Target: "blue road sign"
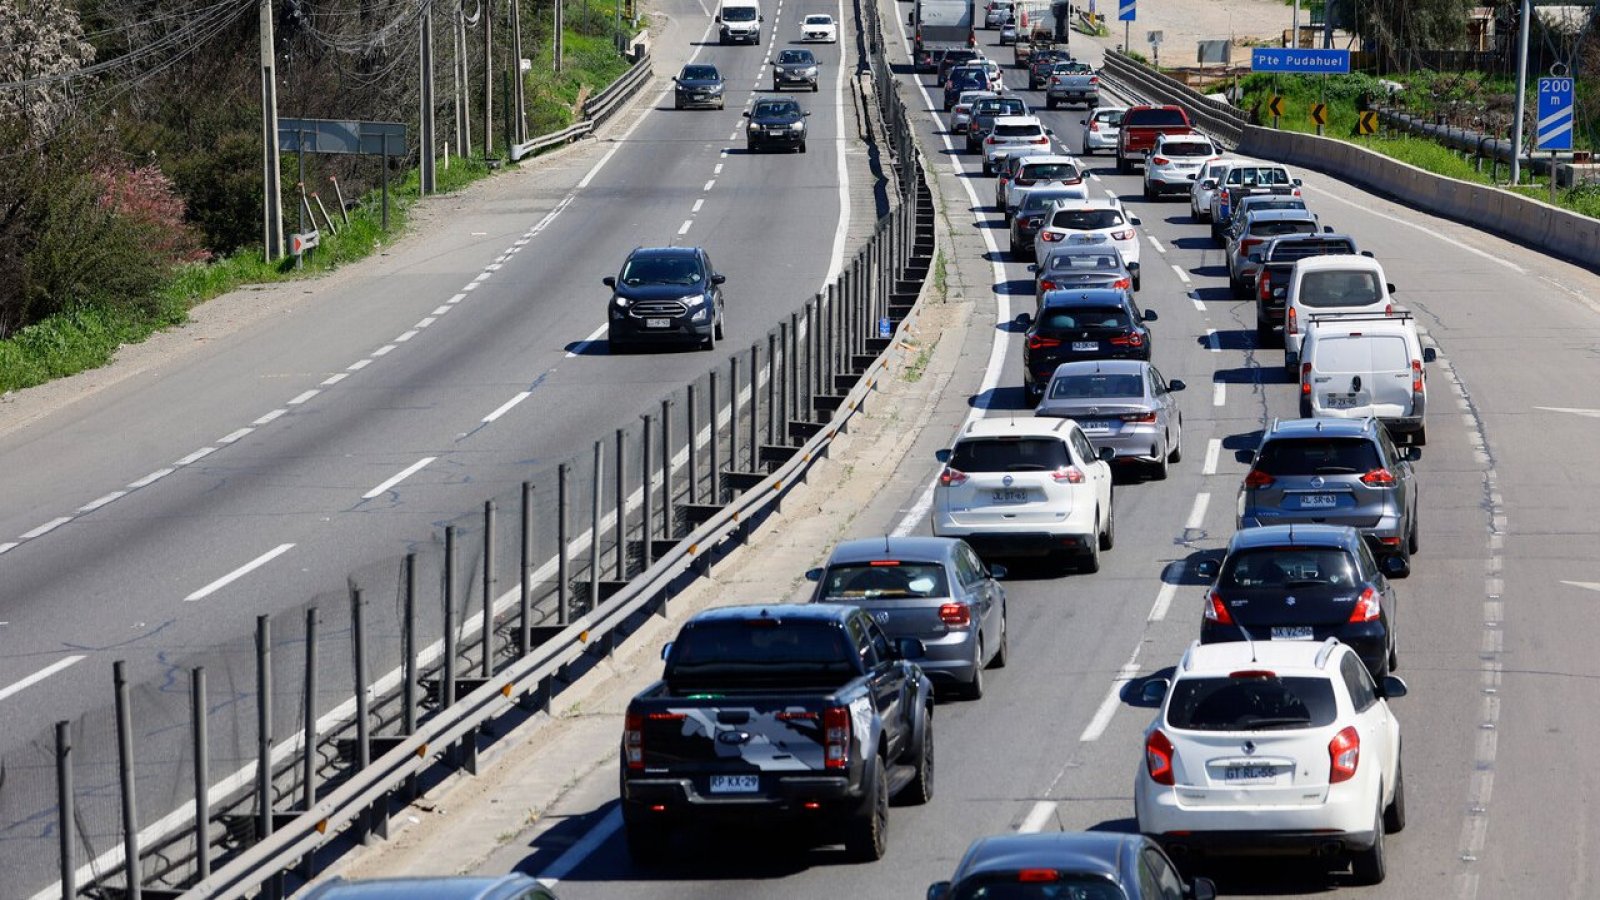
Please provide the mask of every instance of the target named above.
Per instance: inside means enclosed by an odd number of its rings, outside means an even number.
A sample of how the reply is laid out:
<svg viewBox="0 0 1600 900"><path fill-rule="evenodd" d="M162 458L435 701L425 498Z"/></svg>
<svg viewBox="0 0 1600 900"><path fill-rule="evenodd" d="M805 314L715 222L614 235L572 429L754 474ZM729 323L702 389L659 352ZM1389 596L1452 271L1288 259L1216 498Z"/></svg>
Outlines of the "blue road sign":
<svg viewBox="0 0 1600 900"><path fill-rule="evenodd" d="M1537 131L1536 146L1540 151L1572 150L1574 115L1574 79L1567 77L1539 78L1538 87Z"/></svg>
<svg viewBox="0 0 1600 900"><path fill-rule="evenodd" d="M881 338L888 338L892 336L891 319L884 317L878 321L878 336Z"/></svg>
<svg viewBox="0 0 1600 900"><path fill-rule="evenodd" d="M1350 72L1350 51L1339 49L1256 48L1252 49L1251 70L1257 72L1315 74L1345 74Z"/></svg>
<svg viewBox="0 0 1600 900"><path fill-rule="evenodd" d="M1119 9L1118 20L1129 22L1136 20L1136 0L1119 0Z"/></svg>

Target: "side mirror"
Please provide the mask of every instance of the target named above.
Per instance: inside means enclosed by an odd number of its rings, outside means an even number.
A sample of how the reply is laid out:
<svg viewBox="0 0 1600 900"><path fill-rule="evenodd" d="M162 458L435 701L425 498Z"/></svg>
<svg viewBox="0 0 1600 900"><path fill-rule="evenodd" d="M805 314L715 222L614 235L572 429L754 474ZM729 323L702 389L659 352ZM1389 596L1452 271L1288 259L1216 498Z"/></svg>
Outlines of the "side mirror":
<svg viewBox="0 0 1600 900"><path fill-rule="evenodd" d="M1199 562L1195 565L1195 576L1208 579L1216 577L1220 569L1220 563L1214 559L1206 559Z"/></svg>
<svg viewBox="0 0 1600 900"><path fill-rule="evenodd" d="M1180 392L1186 390L1187 384L1182 380L1178 379L1174 379L1168 382L1168 388L1169 392Z"/></svg>
<svg viewBox="0 0 1600 900"><path fill-rule="evenodd" d="M1392 294L1396 293L1396 286L1392 283L1387 283L1386 286L1387 292L1392 295Z"/></svg>
<svg viewBox="0 0 1600 900"><path fill-rule="evenodd" d="M935 457L938 462L946 464L948 463L951 457L951 449L940 449L935 452Z"/></svg>
<svg viewBox="0 0 1600 900"><path fill-rule="evenodd" d="M720 14L717 14L714 18L715 23L722 23L722 18Z"/></svg>
<svg viewBox="0 0 1600 900"><path fill-rule="evenodd" d="M1334 229L1330 226L1324 225L1322 231L1326 234L1330 234L1334 232Z"/></svg>
<svg viewBox="0 0 1600 900"><path fill-rule="evenodd" d="M926 648L922 641L915 638L904 637L896 640L894 646L895 654L898 659L907 660L918 660L926 657Z"/></svg>
<svg viewBox="0 0 1600 900"><path fill-rule="evenodd" d="M711 278L712 285L723 285L726 281L726 276L723 274L713 274Z"/></svg>
<svg viewBox="0 0 1600 900"><path fill-rule="evenodd" d="M819 568L813 568L808 570L804 573L804 577L808 580L814 582L819 582L825 569Z"/></svg>
<svg viewBox="0 0 1600 900"><path fill-rule="evenodd" d="M941 881L933 884L928 887L926 895L927 900L947 900L951 891L951 883L947 881Z"/></svg>
<svg viewBox="0 0 1600 900"><path fill-rule="evenodd" d="M1140 690L1140 697L1142 702L1148 705L1158 705L1163 702L1170 687L1170 680L1163 678L1152 678L1144 682Z"/></svg>
<svg viewBox="0 0 1600 900"><path fill-rule="evenodd" d="M1054 129L1045 129L1045 134L1051 136L1055 135Z"/></svg>
<svg viewBox="0 0 1600 900"><path fill-rule="evenodd" d="M989 577L995 580L1002 580L1007 576L1008 570L1005 566L999 565L992 565L989 569Z"/></svg>
<svg viewBox="0 0 1600 900"><path fill-rule="evenodd" d="M1204 877L1197 877L1185 891L1186 896L1195 900L1217 900L1217 890L1213 881Z"/></svg>
<svg viewBox="0 0 1600 900"><path fill-rule="evenodd" d="M615 288L616 281L614 276L607 276L602 279L603 285Z"/></svg>
<svg viewBox="0 0 1600 900"><path fill-rule="evenodd" d="M1129 221L1131 225L1138 226L1142 225L1142 219L1138 217L1130 217Z"/></svg>
<svg viewBox="0 0 1600 900"><path fill-rule="evenodd" d="M1362 250L1359 255L1369 258L1376 258L1373 252L1369 250Z"/></svg>
<svg viewBox="0 0 1600 900"><path fill-rule="evenodd" d="M1110 464L1116 459L1116 453L1114 449L1110 447L1103 447L1098 450L1097 456L1100 461Z"/></svg>
<svg viewBox="0 0 1600 900"><path fill-rule="evenodd" d="M669 641L663 645L660 656L664 662L669 656L674 643Z"/></svg>
<svg viewBox="0 0 1600 900"><path fill-rule="evenodd" d="M1385 677L1381 686L1382 695L1387 699L1396 699L1406 697L1409 692L1407 684L1400 677L1391 675Z"/></svg>
<svg viewBox="0 0 1600 900"><path fill-rule="evenodd" d="M1140 270L1140 263L1135 262L1126 264L1126 267L1131 274L1137 274Z"/></svg>
<svg viewBox="0 0 1600 900"><path fill-rule="evenodd" d="M1436 361L1437 355L1435 348L1429 347L1423 348L1423 363L1432 363Z"/></svg>
<svg viewBox="0 0 1600 900"><path fill-rule="evenodd" d="M672 76L671 80L675 83L679 83L679 79L678 76Z"/></svg>
<svg viewBox="0 0 1600 900"><path fill-rule="evenodd" d="M1394 578L1404 577L1409 574L1410 568L1409 561L1399 556L1385 556L1380 565L1386 576Z"/></svg>
<svg viewBox="0 0 1600 900"><path fill-rule="evenodd" d="M750 118L751 113L748 111L746 111L742 113L742 117L746 118Z"/></svg>
<svg viewBox="0 0 1600 900"><path fill-rule="evenodd" d="M1297 187L1303 186L1303 180L1299 178L1293 178L1293 184Z"/></svg>
<svg viewBox="0 0 1600 900"><path fill-rule="evenodd" d="M1253 449L1245 452L1245 461L1249 464L1253 465L1258 460L1259 454L1259 450Z"/></svg>
<svg viewBox="0 0 1600 900"><path fill-rule="evenodd" d="M1019 314L1016 320L1017 324L1025 328L1030 327L1034 322L1034 318L1032 314L1025 312Z"/></svg>
<svg viewBox="0 0 1600 900"><path fill-rule="evenodd" d="M1413 462L1421 459L1422 455L1421 447L1413 445L1408 445L1403 452L1403 459L1408 462Z"/></svg>
<svg viewBox="0 0 1600 900"><path fill-rule="evenodd" d="M1263 261L1262 255L1258 252L1253 252L1247 255L1248 261L1255 264L1261 264Z"/></svg>
<svg viewBox="0 0 1600 900"><path fill-rule="evenodd" d="M1080 125L1086 125L1088 124L1088 120L1086 119L1080 119L1079 122Z"/></svg>
<svg viewBox="0 0 1600 900"><path fill-rule="evenodd" d="M1211 179L1207 179L1200 182L1200 187L1205 190L1215 190L1217 186L1216 180Z"/></svg>
<svg viewBox="0 0 1600 900"><path fill-rule="evenodd" d="M1143 311L1142 317L1144 321L1150 322L1158 320L1158 315L1156 311L1152 309L1147 309Z"/></svg>
<svg viewBox="0 0 1600 900"><path fill-rule="evenodd" d="M810 117L813 113L809 110L804 112L804 116L806 117Z"/></svg>
<svg viewBox="0 0 1600 900"><path fill-rule="evenodd" d="M1039 268L1037 264L1030 264L1027 266L1027 270L1031 273L1035 273L1039 272Z"/></svg>

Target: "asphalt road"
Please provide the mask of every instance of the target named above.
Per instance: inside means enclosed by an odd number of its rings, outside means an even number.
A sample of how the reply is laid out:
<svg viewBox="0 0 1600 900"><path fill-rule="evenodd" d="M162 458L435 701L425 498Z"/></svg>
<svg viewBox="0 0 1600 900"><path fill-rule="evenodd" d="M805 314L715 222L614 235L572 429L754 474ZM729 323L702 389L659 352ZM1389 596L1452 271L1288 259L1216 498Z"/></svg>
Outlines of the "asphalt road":
<svg viewBox="0 0 1600 900"><path fill-rule="evenodd" d="M1348 876L1299 863L1201 866L1230 895L1293 897L1330 891L1361 897L1589 897L1600 894L1600 864L1591 850L1600 822L1592 756L1599 663L1590 648L1600 625L1597 529L1591 516L1600 492L1591 458L1600 418L1591 396L1600 365L1600 278L1529 249L1401 207L1329 177L1305 171L1308 202L1324 221L1374 250L1441 354L1430 374L1429 443L1420 462L1422 543L1411 578L1398 582L1399 669L1412 693L1394 704L1404 734L1409 827L1388 842L1389 878L1381 887L1352 887ZM1098 575L1057 578L1017 573L1008 583L1012 662L990 679L983 701L938 706L938 796L926 807L892 809L889 856L876 864L846 864L837 848L795 850L769 832L715 833L682 842L676 863L649 872L632 866L617 830L615 770L609 763L578 784L544 822L497 852L484 870L522 870L554 881L562 898L913 897L950 872L971 839L1008 830L1132 829L1132 783L1150 710L1124 700L1126 685L1171 667L1198 633L1203 588L1184 563L1223 548L1232 532L1244 452L1273 417L1297 415L1279 351L1256 348L1252 305L1230 298L1222 256L1179 199L1152 204L1139 198L1139 176L1119 176L1106 156L1091 161L1091 195L1125 195L1144 232L1142 305L1157 310L1155 362L1168 377L1186 380L1184 460L1165 483L1124 482L1117 489L1118 542ZM939 168L966 281L993 285L962 355L973 362L913 458L861 518L851 537L897 529L926 532L926 488L937 470L931 456L964 416L1021 413L1019 335L1007 323L1031 302L1031 276L1003 254L1005 232L974 158L952 152L931 108L922 116L924 149ZM1080 148L1079 110L1039 113L1070 150ZM1094 61L1100 53L1074 35L1075 52ZM906 6L884 3L886 15L903 16Z"/></svg>

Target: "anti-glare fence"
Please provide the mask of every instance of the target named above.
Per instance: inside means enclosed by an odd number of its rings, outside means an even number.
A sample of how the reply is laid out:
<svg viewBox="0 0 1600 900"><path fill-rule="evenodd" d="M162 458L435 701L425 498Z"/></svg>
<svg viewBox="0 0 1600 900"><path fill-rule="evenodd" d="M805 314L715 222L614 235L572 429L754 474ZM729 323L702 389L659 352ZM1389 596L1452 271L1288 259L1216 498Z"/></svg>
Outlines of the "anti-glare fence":
<svg viewBox="0 0 1600 900"><path fill-rule="evenodd" d="M551 650L550 639L605 606L731 503L790 461L835 419L847 397L891 345L929 273L933 251L933 206L902 102L885 59L875 3L859 4L860 43L881 133L875 135L892 207L836 279L747 347L728 348L703 375L662 395L645 414L562 462L529 472L525 482L458 516L404 554L350 572L345 586L256 621L238 640L163 657L164 674L155 680L130 685L119 661L107 675L110 700L104 708L38 735L0 762L0 900L88 896L177 897L345 785L360 781L370 765L497 674ZM475 768L478 748L494 738L496 723L486 722L468 737L436 752L441 767ZM385 834L389 812L418 788L413 776L384 794L353 835ZM319 854L281 861L284 872L264 884L266 895L288 892L318 871ZM563 683L551 678L511 707L524 716L545 707ZM612 632L581 636L602 653L619 637Z"/></svg>

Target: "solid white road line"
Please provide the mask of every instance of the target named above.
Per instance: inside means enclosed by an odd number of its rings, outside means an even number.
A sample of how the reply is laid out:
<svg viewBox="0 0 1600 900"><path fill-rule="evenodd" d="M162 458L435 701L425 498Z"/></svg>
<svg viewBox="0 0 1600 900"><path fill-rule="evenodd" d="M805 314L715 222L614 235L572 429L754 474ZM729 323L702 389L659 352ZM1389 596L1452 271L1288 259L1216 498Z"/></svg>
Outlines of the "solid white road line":
<svg viewBox="0 0 1600 900"><path fill-rule="evenodd" d="M571 846L536 879L549 888L554 887L615 833L622 827L621 807L614 807L592 828L577 842Z"/></svg>
<svg viewBox="0 0 1600 900"><path fill-rule="evenodd" d="M0 554L3 554L20 545L18 542L8 542L4 543L0 543Z"/></svg>
<svg viewBox="0 0 1600 900"><path fill-rule="evenodd" d="M180 467L189 465L215 452L217 448L208 446L194 452L173 463L174 467Z"/></svg>
<svg viewBox="0 0 1600 900"><path fill-rule="evenodd" d="M64 658L4 688L0 688L0 702L25 689L85 659L85 655L73 655Z"/></svg>
<svg viewBox="0 0 1600 900"><path fill-rule="evenodd" d="M1210 500L1211 495L1207 491L1196 494L1194 504L1185 525L1186 530L1195 530L1200 528L1203 524Z"/></svg>
<svg viewBox="0 0 1600 900"><path fill-rule="evenodd" d="M287 405L291 406L302 405L322 392L317 389L312 389L304 392L288 401Z"/></svg>
<svg viewBox="0 0 1600 900"><path fill-rule="evenodd" d="M490 423L495 421L528 397L529 397L531 392L525 391L519 393L502 405L481 419L482 423Z"/></svg>
<svg viewBox="0 0 1600 900"><path fill-rule="evenodd" d="M127 487L134 489L142 488L152 483L173 473L175 469L169 467L158 470L147 475L140 479L128 484Z"/></svg>
<svg viewBox="0 0 1600 900"><path fill-rule="evenodd" d="M185 602L193 602L204 598L237 580L287 552L296 545L292 543L285 543L273 549L185 597Z"/></svg>
<svg viewBox="0 0 1600 900"><path fill-rule="evenodd" d="M20 540L29 540L43 535L71 521L73 517L59 517L20 535Z"/></svg>
<svg viewBox="0 0 1600 900"><path fill-rule="evenodd" d="M1106 696L1094 716L1079 737L1079 741L1084 743L1096 741L1103 735L1118 708L1121 704L1121 693L1124 685L1137 676L1140 670L1137 661L1139 650L1137 646L1133 654L1114 679Z"/></svg>
<svg viewBox="0 0 1600 900"><path fill-rule="evenodd" d="M397 484L437 459L437 457L425 457L380 484L363 495L363 499L372 499L381 495Z"/></svg>
<svg viewBox="0 0 1600 900"><path fill-rule="evenodd" d="M1214 438L1208 441L1202 469L1202 475L1212 475L1216 474L1221 448L1221 440Z"/></svg>
<svg viewBox="0 0 1600 900"><path fill-rule="evenodd" d="M1177 589L1177 585L1173 583L1164 583L1159 591L1154 605L1147 619L1150 622L1162 621L1166 616Z"/></svg>
<svg viewBox="0 0 1600 900"><path fill-rule="evenodd" d="M1057 805L1055 801L1043 800L1036 802L1017 829L1019 833L1027 834L1040 832L1055 813Z"/></svg>
<svg viewBox="0 0 1600 900"><path fill-rule="evenodd" d="M1220 408L1226 404L1226 382L1214 382L1213 405Z"/></svg>
<svg viewBox="0 0 1600 900"><path fill-rule="evenodd" d="M1306 189L1323 195L1328 198L1358 209L1364 213L1384 219L1416 230L1519 273L1526 273L1523 268L1509 261L1441 234L1428 225L1407 220L1376 211L1367 205L1354 202L1337 196L1323 189L1308 186Z"/></svg>
<svg viewBox="0 0 1600 900"><path fill-rule="evenodd" d="M79 508L78 512L83 513L91 512L100 508L126 495L127 491L120 491L114 491L95 500Z"/></svg>

